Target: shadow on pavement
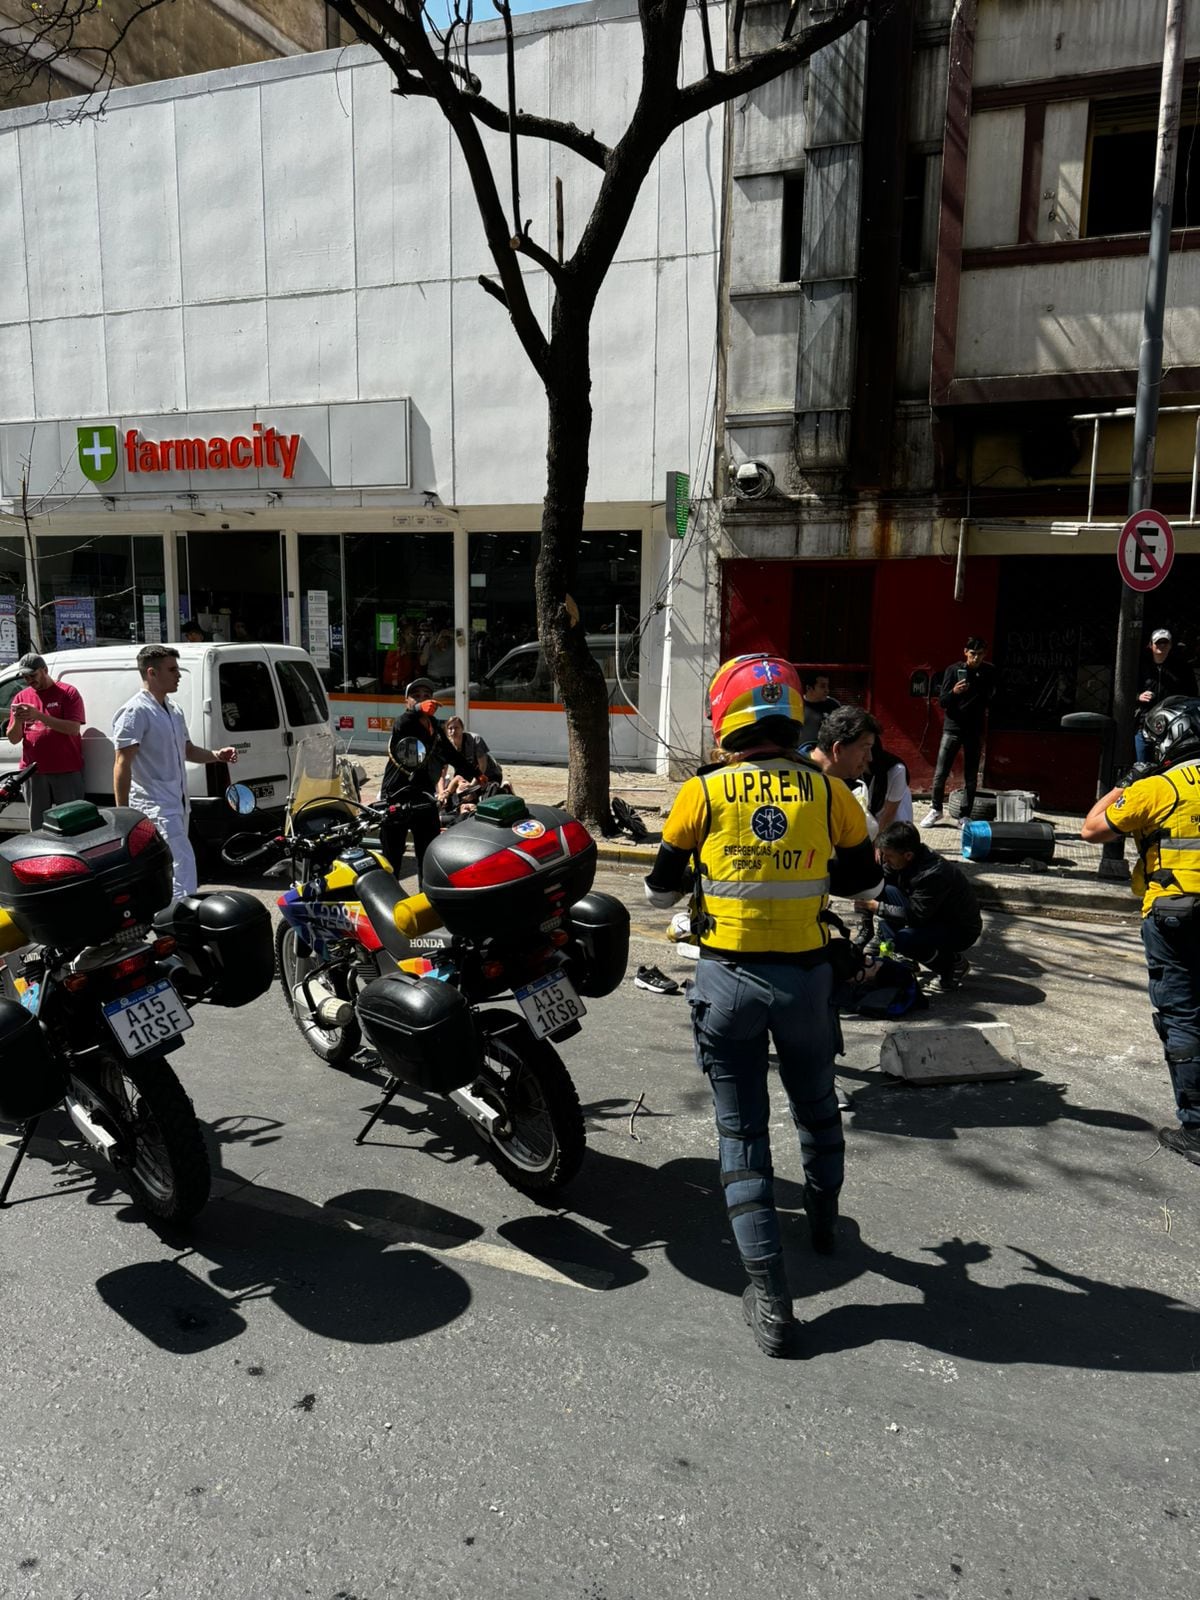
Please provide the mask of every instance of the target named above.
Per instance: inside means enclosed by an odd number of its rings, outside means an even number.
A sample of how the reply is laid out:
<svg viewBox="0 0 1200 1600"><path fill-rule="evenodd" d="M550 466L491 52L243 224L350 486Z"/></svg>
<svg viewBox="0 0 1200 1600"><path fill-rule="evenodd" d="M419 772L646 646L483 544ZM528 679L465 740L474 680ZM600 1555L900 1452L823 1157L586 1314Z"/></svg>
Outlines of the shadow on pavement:
<svg viewBox="0 0 1200 1600"><path fill-rule="evenodd" d="M1061 1120L1073 1121L1087 1126L1131 1133L1146 1132L1153 1126L1141 1117L1112 1110L1073 1105L1067 1098L1069 1085L1054 1082L1029 1069L1010 1080L919 1088L875 1072L863 1073L839 1064L838 1077L858 1079L865 1087L856 1090L846 1124L858 1132L883 1133L916 1138L954 1140L961 1130L983 1128L1037 1127Z"/></svg>
<svg viewBox="0 0 1200 1600"><path fill-rule="evenodd" d="M471 1303L470 1286L456 1270L419 1249L396 1247L394 1239L338 1215L343 1211L444 1238L449 1245L478 1237L483 1229L471 1219L390 1191L356 1190L319 1205L273 1189L271 1205L240 1206L235 1191L211 1201L185 1233L154 1224L141 1209L128 1204L117 1213L122 1220L152 1227L167 1246L183 1252L173 1260L134 1264L100 1277L95 1287L105 1303L148 1340L173 1354L192 1354L226 1342L248 1330L240 1309L256 1300L268 1300L301 1326L325 1338L360 1344L393 1343L427 1334L457 1319ZM220 1121L207 1130L215 1152L214 1173L246 1188L251 1185L221 1168L221 1147L232 1142L254 1146L272 1142L277 1124L266 1118L243 1117ZM93 1204L122 1194L111 1181L97 1180Z"/></svg>
<svg viewBox="0 0 1200 1600"><path fill-rule="evenodd" d="M839 1237L841 1282L871 1272L922 1295L922 1301L840 1306L819 1315L804 1327L805 1352L811 1356L867 1346L880 1339L916 1345L954 1357L1006 1366L1016 1363L1122 1371L1194 1373L1200 1332L1200 1311L1165 1294L1136 1285L1112 1284L1065 1270L1028 1251L1011 1246L1002 1247L1025 1263L1020 1281L997 1287L973 1282L968 1269L994 1257L990 1244L956 1238L924 1249L924 1254L938 1259L912 1261L863 1242L854 1223L844 1219Z"/></svg>

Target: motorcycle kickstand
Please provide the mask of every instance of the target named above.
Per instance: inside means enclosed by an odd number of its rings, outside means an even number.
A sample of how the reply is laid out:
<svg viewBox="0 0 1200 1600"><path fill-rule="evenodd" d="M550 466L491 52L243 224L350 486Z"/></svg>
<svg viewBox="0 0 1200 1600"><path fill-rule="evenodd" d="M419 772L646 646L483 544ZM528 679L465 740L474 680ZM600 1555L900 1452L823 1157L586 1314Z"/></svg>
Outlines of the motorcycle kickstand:
<svg viewBox="0 0 1200 1600"><path fill-rule="evenodd" d="M379 1118L389 1105L402 1087L402 1080L393 1076L379 1104L375 1109L366 1124L355 1138L354 1142L357 1146L362 1144Z"/></svg>
<svg viewBox="0 0 1200 1600"><path fill-rule="evenodd" d="M2 1187L0 1187L0 1209L8 1208L9 1203L7 1198L19 1168L25 1156L40 1119L38 1115L24 1125L22 1135Z"/></svg>

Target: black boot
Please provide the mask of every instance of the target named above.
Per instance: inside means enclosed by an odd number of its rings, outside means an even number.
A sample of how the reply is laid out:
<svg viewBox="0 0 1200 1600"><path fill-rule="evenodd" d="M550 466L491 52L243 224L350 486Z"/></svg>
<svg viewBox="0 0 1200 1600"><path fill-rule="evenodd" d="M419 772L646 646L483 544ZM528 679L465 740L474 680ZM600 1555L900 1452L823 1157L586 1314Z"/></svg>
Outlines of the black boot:
<svg viewBox="0 0 1200 1600"><path fill-rule="evenodd" d="M792 1314L792 1304L782 1254L778 1254L763 1260L743 1263L751 1282L742 1295L744 1316L761 1350L770 1357L786 1357L795 1354L798 1326Z"/></svg>
<svg viewBox="0 0 1200 1600"><path fill-rule="evenodd" d="M803 1202L810 1229L810 1241L815 1252L824 1255L833 1254L835 1247L835 1225L838 1215L838 1198L836 1193L817 1192L806 1183L803 1190Z"/></svg>

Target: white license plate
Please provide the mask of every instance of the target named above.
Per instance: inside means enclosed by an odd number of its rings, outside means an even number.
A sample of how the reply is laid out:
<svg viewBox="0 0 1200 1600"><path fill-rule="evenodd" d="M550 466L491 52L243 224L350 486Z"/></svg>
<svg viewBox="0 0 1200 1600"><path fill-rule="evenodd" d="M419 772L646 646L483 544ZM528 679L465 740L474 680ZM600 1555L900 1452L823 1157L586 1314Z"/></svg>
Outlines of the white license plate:
<svg viewBox="0 0 1200 1600"><path fill-rule="evenodd" d="M160 1045L191 1027L193 1019L169 980L164 979L103 1006L104 1015L127 1057L135 1057Z"/></svg>
<svg viewBox="0 0 1200 1600"><path fill-rule="evenodd" d="M275 785L272 781L268 783L263 783L251 784L250 787L256 799L274 799L275 795Z"/></svg>
<svg viewBox="0 0 1200 1600"><path fill-rule="evenodd" d="M569 980L560 974L548 974L530 985L514 990L514 995L538 1037L547 1037L586 1014L586 1008Z"/></svg>

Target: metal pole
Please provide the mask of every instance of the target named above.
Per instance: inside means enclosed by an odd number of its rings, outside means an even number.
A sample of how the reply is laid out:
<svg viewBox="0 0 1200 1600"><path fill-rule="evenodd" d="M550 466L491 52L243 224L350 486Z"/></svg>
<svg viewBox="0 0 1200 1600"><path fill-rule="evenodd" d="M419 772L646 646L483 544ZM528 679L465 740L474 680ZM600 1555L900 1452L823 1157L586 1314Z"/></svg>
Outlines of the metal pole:
<svg viewBox="0 0 1200 1600"><path fill-rule="evenodd" d="M1129 507L1130 515L1150 506L1153 489L1154 462L1163 359L1163 337L1184 57L1186 0L1167 0L1155 174L1148 260L1148 278L1139 355ZM1135 687L1143 623L1143 596L1122 584L1114 674L1115 749L1117 762L1123 765L1130 754L1136 705ZM1123 841L1106 849L1107 873L1102 861L1101 876L1124 876Z"/></svg>

